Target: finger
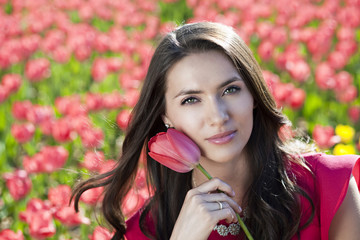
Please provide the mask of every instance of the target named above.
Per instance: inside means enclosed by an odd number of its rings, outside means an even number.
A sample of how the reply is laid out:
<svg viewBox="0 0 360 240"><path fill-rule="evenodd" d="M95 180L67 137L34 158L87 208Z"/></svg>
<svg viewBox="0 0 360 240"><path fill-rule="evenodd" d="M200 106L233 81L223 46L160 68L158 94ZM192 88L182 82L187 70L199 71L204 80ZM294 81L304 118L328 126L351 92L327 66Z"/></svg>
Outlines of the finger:
<svg viewBox="0 0 360 240"><path fill-rule="evenodd" d="M219 201L223 203L225 203L235 211L240 214L242 211L241 207L238 204L238 203L224 193L214 193L210 194L207 194L203 196L203 200L209 202L215 202Z"/></svg>
<svg viewBox="0 0 360 240"><path fill-rule="evenodd" d="M217 190L219 190L225 193L230 196L235 196L235 193L231 187L231 186L226 183L218 178L212 178L212 179L200 185L196 188L195 189L200 192L203 193L213 192Z"/></svg>
<svg viewBox="0 0 360 240"><path fill-rule="evenodd" d="M227 205L228 206L220 210L213 211L213 214L215 214L217 219L220 221L220 220L224 220L228 223L233 223L237 222L237 219L236 214L232 208L231 208Z"/></svg>

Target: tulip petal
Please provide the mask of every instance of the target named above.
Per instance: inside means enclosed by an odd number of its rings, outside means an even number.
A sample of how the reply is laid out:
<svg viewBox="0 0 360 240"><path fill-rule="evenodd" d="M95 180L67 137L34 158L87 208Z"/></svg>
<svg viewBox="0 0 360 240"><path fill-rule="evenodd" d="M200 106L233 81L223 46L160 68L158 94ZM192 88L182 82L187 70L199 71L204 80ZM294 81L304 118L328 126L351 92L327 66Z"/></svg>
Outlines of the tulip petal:
<svg viewBox="0 0 360 240"><path fill-rule="evenodd" d="M200 150L196 144L188 137L184 134L174 129L168 129L167 134L168 139L172 146L172 147L182 159L183 159L194 165L197 165L200 159Z"/></svg>
<svg viewBox="0 0 360 240"><path fill-rule="evenodd" d="M153 152L149 152L150 157L157 161L161 164L177 172L183 173L191 171L194 168L186 165L177 160L170 157L158 154Z"/></svg>
<svg viewBox="0 0 360 240"><path fill-rule="evenodd" d="M160 132L155 136L151 138L148 144L148 145L150 152L156 153L161 155L168 156L170 157L178 160L181 161L181 157L180 156L173 148L171 144L166 136L167 134L164 132Z"/></svg>

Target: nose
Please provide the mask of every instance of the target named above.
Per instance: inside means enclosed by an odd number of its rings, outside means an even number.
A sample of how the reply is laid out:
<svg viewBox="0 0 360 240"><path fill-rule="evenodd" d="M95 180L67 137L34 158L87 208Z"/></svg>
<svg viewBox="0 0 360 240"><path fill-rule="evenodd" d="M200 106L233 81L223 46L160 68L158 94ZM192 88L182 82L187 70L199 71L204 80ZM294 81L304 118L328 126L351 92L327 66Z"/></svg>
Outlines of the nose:
<svg viewBox="0 0 360 240"><path fill-rule="evenodd" d="M228 109L225 102L218 98L214 98L214 99L209 101L208 107L207 114L208 123L213 126L220 126L226 123L229 119Z"/></svg>

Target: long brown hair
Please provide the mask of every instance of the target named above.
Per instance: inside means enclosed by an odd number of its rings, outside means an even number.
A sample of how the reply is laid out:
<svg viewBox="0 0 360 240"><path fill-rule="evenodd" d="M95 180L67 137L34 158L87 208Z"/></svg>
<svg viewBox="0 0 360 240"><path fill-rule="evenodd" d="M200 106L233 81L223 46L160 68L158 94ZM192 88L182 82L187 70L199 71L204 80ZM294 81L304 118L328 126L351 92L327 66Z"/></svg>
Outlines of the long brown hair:
<svg viewBox="0 0 360 240"><path fill-rule="evenodd" d="M250 163L252 174L254 180L247 194L247 203L249 208L246 223L255 239L289 239L299 231L300 218L301 212L299 200L299 194L305 196L313 206L311 199L296 183L296 179L288 175L289 165L297 164L307 169L301 158L295 157L298 152L279 137L279 129L289 122L278 108L266 85L260 68L252 53L240 37L229 27L218 23L200 22L182 26L167 34L161 41L152 58L139 100L132 113L132 118L126 134L122 149L122 155L113 171L88 179L75 187L73 194L76 210L81 194L85 191L93 187L105 186L102 210L107 221L117 230L113 239L123 239L126 229L124 216L120 208L125 196L132 186L138 168L140 155L144 146L148 152L147 144L148 140L157 133L166 130L161 117L165 112L165 102L166 80L168 70L178 61L191 53L216 49L226 54L232 61L244 80L255 101L254 122L252 133L246 147L250 155ZM181 208L186 194L191 188L191 172L183 174L175 172L159 164L147 155L146 167L149 186L153 189L154 194L150 201L144 206L140 219L140 227L145 234L156 239L169 239ZM156 236L150 236L145 225L145 217L149 213L156 221Z"/></svg>

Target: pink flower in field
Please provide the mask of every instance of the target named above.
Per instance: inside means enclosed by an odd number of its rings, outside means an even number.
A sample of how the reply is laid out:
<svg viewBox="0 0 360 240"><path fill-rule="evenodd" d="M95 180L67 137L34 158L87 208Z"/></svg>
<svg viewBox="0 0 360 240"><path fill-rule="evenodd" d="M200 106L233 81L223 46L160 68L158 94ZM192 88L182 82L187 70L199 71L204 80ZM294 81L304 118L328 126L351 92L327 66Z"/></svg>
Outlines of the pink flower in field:
<svg viewBox="0 0 360 240"><path fill-rule="evenodd" d="M92 5L86 4L82 4L80 7L78 12L79 16L82 20L83 21L87 22L93 18L94 16L94 11L92 7L90 6Z"/></svg>
<svg viewBox="0 0 360 240"><path fill-rule="evenodd" d="M117 109L123 106L123 102L124 102L122 95L118 92L114 91L114 92L107 94L103 95L103 102L104 108L111 109Z"/></svg>
<svg viewBox="0 0 360 240"><path fill-rule="evenodd" d="M287 40L287 33L285 28L283 27L275 27L270 34L270 38L272 43L275 45L280 45L284 44Z"/></svg>
<svg viewBox="0 0 360 240"><path fill-rule="evenodd" d="M12 113L15 119L20 120L26 120L26 117L28 110L29 112L32 107L32 103L28 100L24 100L26 101L18 102L18 101L13 103L11 110Z"/></svg>
<svg viewBox="0 0 360 240"><path fill-rule="evenodd" d="M119 71L122 67L122 65L123 63L121 59L114 57L110 58L108 58L106 59L107 63L108 70L111 72L115 72Z"/></svg>
<svg viewBox="0 0 360 240"><path fill-rule="evenodd" d="M333 51L335 52L330 53L327 60L328 64L333 68L337 70L340 69L341 69L347 64L348 60L348 56L342 52L338 51Z"/></svg>
<svg viewBox="0 0 360 240"><path fill-rule="evenodd" d="M144 204L147 199L148 198L144 198L138 190L131 189L127 194L124 199L122 205L122 210L124 215L128 217L130 217L140 209Z"/></svg>
<svg viewBox="0 0 360 240"><path fill-rule="evenodd" d="M295 88L293 84L291 83L278 83L274 88L274 90L273 95L275 99L278 106L282 106L286 104L287 103L287 99Z"/></svg>
<svg viewBox="0 0 360 240"><path fill-rule="evenodd" d="M103 152L99 151L93 152L95 151L89 151L85 154L84 159L84 161L81 165L90 171L92 171L96 172L100 170L102 165L105 161L105 157Z"/></svg>
<svg viewBox="0 0 360 240"><path fill-rule="evenodd" d="M355 39L355 29L347 27L342 27L337 30L337 34L336 35L339 41L350 41Z"/></svg>
<svg viewBox="0 0 360 240"><path fill-rule="evenodd" d="M53 50L51 54L53 59L57 62L60 63L65 63L69 61L71 56L71 52L70 49L64 46L58 46L57 48Z"/></svg>
<svg viewBox="0 0 360 240"><path fill-rule="evenodd" d="M55 116L54 110L53 110L51 106L33 105L26 113L26 119L30 122L35 124L39 124L45 121L53 119Z"/></svg>
<svg viewBox="0 0 360 240"><path fill-rule="evenodd" d="M10 94L8 90L6 90L8 89L0 85L0 103L6 100L7 98Z"/></svg>
<svg viewBox="0 0 360 240"><path fill-rule="evenodd" d="M36 59L30 60L28 61L25 67L25 74L28 79L32 82L37 82L42 80L50 76L50 61L44 58L38 58L40 59Z"/></svg>
<svg viewBox="0 0 360 240"><path fill-rule="evenodd" d="M315 125L315 126L312 133L313 138L317 144L320 148L329 148L336 144L339 140L335 135L334 127L328 126Z"/></svg>
<svg viewBox="0 0 360 240"><path fill-rule="evenodd" d="M82 145L86 148L97 148L103 146L104 136L102 129L100 128L88 128L86 129L85 129L81 132L79 132L82 142Z"/></svg>
<svg viewBox="0 0 360 240"><path fill-rule="evenodd" d="M276 86L280 83L280 79L279 76L269 71L265 70L263 70L263 75L265 82L266 82L269 89L272 94L274 95L274 90L275 92Z"/></svg>
<svg viewBox="0 0 360 240"><path fill-rule="evenodd" d="M24 123L22 124L13 124L11 127L11 133L16 140L16 141L20 143L24 143L30 140L33 136L35 132L35 126L31 123Z"/></svg>
<svg viewBox="0 0 360 240"><path fill-rule="evenodd" d="M54 207L55 206L68 206L69 204L70 199L71 195L71 190L70 186L66 185L58 185L57 187L51 188L49 189L48 194L48 198Z"/></svg>
<svg viewBox="0 0 360 240"><path fill-rule="evenodd" d="M90 57L91 53L91 51L92 51L90 46L85 45L81 45L77 48L76 48L73 50L75 55L76 59L81 62L86 60Z"/></svg>
<svg viewBox="0 0 360 240"><path fill-rule="evenodd" d="M287 103L291 108L296 109L300 108L304 103L306 96L306 94L304 90L299 88L294 88L286 99Z"/></svg>
<svg viewBox="0 0 360 240"><path fill-rule="evenodd" d="M337 15L336 17L339 22L344 26L354 28L359 27L360 23L360 21L359 8L354 7L350 6L346 6L337 10Z"/></svg>
<svg viewBox="0 0 360 240"><path fill-rule="evenodd" d="M61 118L53 122L51 128L51 133L55 140L60 142L64 142L71 141L76 138L76 134L73 130L70 118Z"/></svg>
<svg viewBox="0 0 360 240"><path fill-rule="evenodd" d="M136 79L133 75L133 74L128 73L124 72L119 77L119 81L122 88L124 89L139 88L141 83L141 81L140 79Z"/></svg>
<svg viewBox="0 0 360 240"><path fill-rule="evenodd" d="M357 51L358 47L358 45L356 41L354 40L342 40L337 43L335 47L336 51L342 52L343 53L347 56L349 57L353 55Z"/></svg>
<svg viewBox="0 0 360 240"><path fill-rule="evenodd" d="M116 161L115 161L111 159L110 159L106 161L101 163L99 168L99 172L100 174L108 172L114 169L115 165L116 165Z"/></svg>
<svg viewBox="0 0 360 240"><path fill-rule="evenodd" d="M102 53L103 53L109 50L109 47L111 39L107 34L103 33L98 33L95 38L94 44L94 48L97 52Z"/></svg>
<svg viewBox="0 0 360 240"><path fill-rule="evenodd" d="M109 72L107 60L102 58L96 58L93 63L91 72L93 77L94 81L99 82L103 81L105 79Z"/></svg>
<svg viewBox="0 0 360 240"><path fill-rule="evenodd" d="M317 65L315 72L315 81L319 88L324 90L327 89L332 89L336 86L335 77L334 79L335 72L333 68L331 68L329 64L325 63L321 63Z"/></svg>
<svg viewBox="0 0 360 240"><path fill-rule="evenodd" d="M97 226L93 232L92 235L88 235L89 240L110 240L114 234L112 233L107 229L103 227L99 226Z"/></svg>
<svg viewBox="0 0 360 240"><path fill-rule="evenodd" d="M103 109L103 96L101 94L97 93L90 93L90 92L86 94L86 98L85 100L87 109L91 111L95 111Z"/></svg>
<svg viewBox="0 0 360 240"><path fill-rule="evenodd" d="M15 170L14 172L10 173L5 173L3 176L4 180L5 178L7 188L8 188L11 195L16 201L21 199L25 197L29 192L31 190L32 184L32 183L26 171L22 170Z"/></svg>
<svg viewBox="0 0 360 240"><path fill-rule="evenodd" d="M136 104L140 96L140 94L139 90L135 89L130 89L128 90L127 90L124 96L125 104L130 107L133 108Z"/></svg>
<svg viewBox="0 0 360 240"><path fill-rule="evenodd" d="M351 121L355 123L359 121L360 117L360 106L351 106L350 108L349 106L348 112L349 118L350 116Z"/></svg>
<svg viewBox="0 0 360 240"><path fill-rule="evenodd" d="M80 200L85 203L90 205L94 205L97 203L102 201L102 197L103 189L105 188L101 187L96 187L98 188L92 188L88 190L87 190L81 195Z"/></svg>
<svg viewBox="0 0 360 240"><path fill-rule="evenodd" d="M49 53L56 49L59 46L63 45L65 42L66 36L64 32L58 29L54 29L47 32L45 37L42 41L42 45L41 47L45 52Z"/></svg>
<svg viewBox="0 0 360 240"><path fill-rule="evenodd" d="M310 67L305 61L301 59L300 61L300 59L296 61L290 61L286 64L286 68L290 74L291 77L297 81L302 82L306 81L310 75Z"/></svg>
<svg viewBox="0 0 360 240"><path fill-rule="evenodd" d="M21 230L18 230L16 233L9 229L4 229L0 231L0 240L24 240L24 238L23 234Z"/></svg>
<svg viewBox="0 0 360 240"><path fill-rule="evenodd" d="M354 85L350 85L345 88L341 90L335 92L336 99L341 102L344 103L348 103L353 101L357 98L358 94L358 90Z"/></svg>
<svg viewBox="0 0 360 240"><path fill-rule="evenodd" d="M50 173L55 171L61 168L65 163L68 157L68 151L61 146L46 146L41 149L41 151L32 156L25 156L23 160L23 166L25 170L29 173Z"/></svg>
<svg viewBox="0 0 360 240"><path fill-rule="evenodd" d="M262 60L267 61L271 60L272 56L273 58L274 45L273 43L267 40L261 42L258 48L258 53Z"/></svg>
<svg viewBox="0 0 360 240"><path fill-rule="evenodd" d="M75 116L84 115L87 113L87 109L85 105L82 104L81 99L79 95L70 95L72 96L57 97L55 101L55 106L57 109L61 114Z"/></svg>
<svg viewBox="0 0 360 240"><path fill-rule="evenodd" d="M58 220L63 224L67 226L77 226L81 224L90 224L90 219L86 217L81 215L80 213L76 212L73 206L62 206L58 208L57 208L53 215L54 218Z"/></svg>
<svg viewBox="0 0 360 240"><path fill-rule="evenodd" d="M25 211L20 213L19 216L20 220L27 222L29 225L30 232L30 236L34 238L41 239L53 236L55 234L56 230L55 226L53 221L52 212L53 211L51 207L50 202L46 201L43 201L39 199L31 199L28 203Z"/></svg>
<svg viewBox="0 0 360 240"><path fill-rule="evenodd" d="M9 93L13 93L17 91L20 87L21 83L21 76L17 74L6 74L2 76L1 84Z"/></svg>
<svg viewBox="0 0 360 240"><path fill-rule="evenodd" d="M345 71L341 71L334 76L336 84L335 91L340 91L345 89L353 83L353 78L351 74Z"/></svg>
<svg viewBox="0 0 360 240"><path fill-rule="evenodd" d="M131 118L131 112L128 110L123 110L117 115L116 119L117 125L121 128L119 129L126 130L127 127Z"/></svg>

